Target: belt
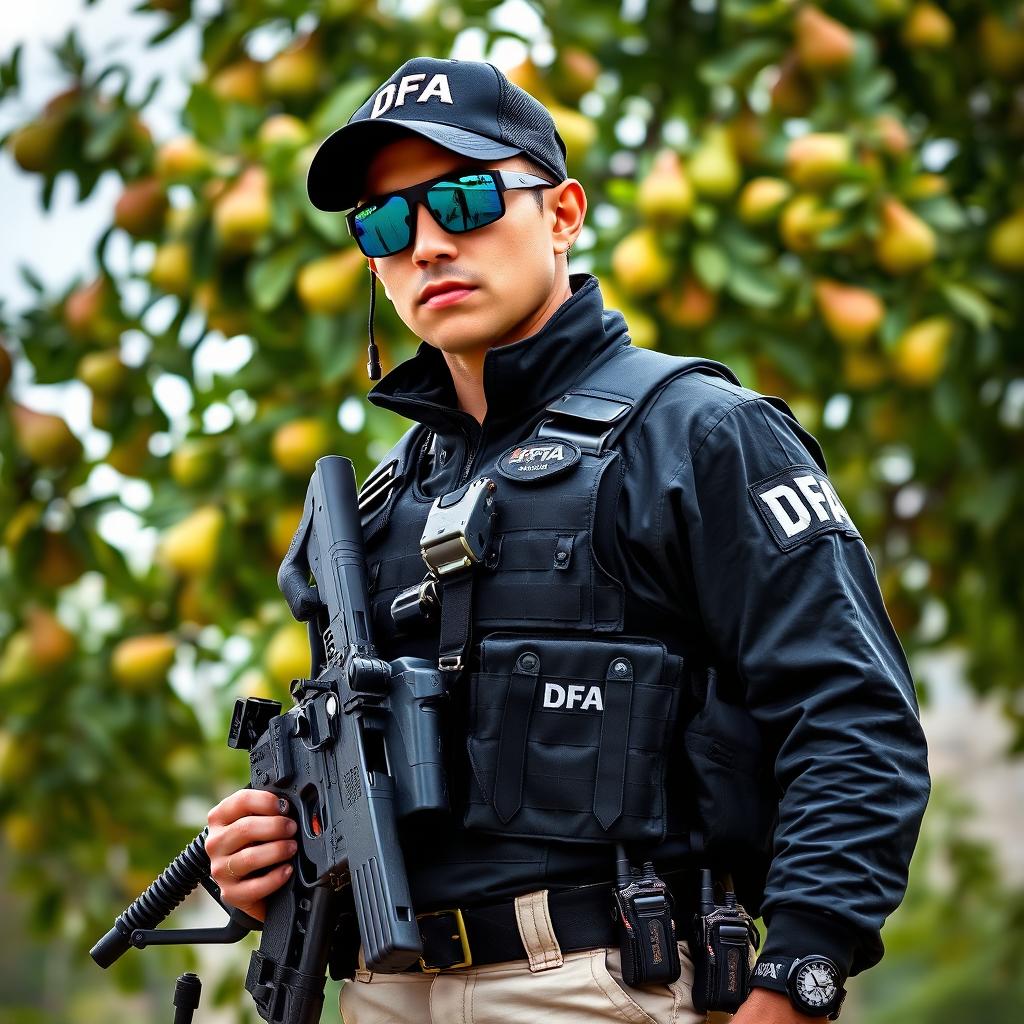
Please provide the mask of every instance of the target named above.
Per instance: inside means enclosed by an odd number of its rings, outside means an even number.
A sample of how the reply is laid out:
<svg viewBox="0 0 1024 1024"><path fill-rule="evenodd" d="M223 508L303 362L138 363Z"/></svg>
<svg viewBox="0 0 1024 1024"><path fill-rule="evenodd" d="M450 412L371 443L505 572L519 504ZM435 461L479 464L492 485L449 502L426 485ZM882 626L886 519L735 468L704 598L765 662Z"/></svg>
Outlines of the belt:
<svg viewBox="0 0 1024 1024"><path fill-rule="evenodd" d="M518 929L514 899L485 906L446 909L417 915L424 949L422 959L408 970L429 973L528 958ZM613 885L608 882L548 893L548 907L554 933L563 952L619 946L618 928L613 912ZM693 883L689 885L673 885L677 934L684 935L688 929L688 915L695 905L697 873L688 870L662 873L666 881Z"/></svg>

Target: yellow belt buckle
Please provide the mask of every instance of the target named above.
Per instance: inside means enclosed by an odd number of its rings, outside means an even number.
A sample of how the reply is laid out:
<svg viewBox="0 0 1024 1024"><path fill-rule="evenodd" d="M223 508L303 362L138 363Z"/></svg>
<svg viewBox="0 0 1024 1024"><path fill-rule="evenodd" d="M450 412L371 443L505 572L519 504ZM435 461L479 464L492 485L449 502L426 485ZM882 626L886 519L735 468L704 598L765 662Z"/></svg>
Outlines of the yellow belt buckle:
<svg viewBox="0 0 1024 1024"><path fill-rule="evenodd" d="M428 917L434 917L453 914L457 929L457 934L452 936L452 939L458 938L461 946L463 957L462 961L443 967L435 967L427 966L423 957L418 958L421 971L425 973L437 973L458 968L472 966L472 957L461 909L454 908L433 912L428 912L416 915L417 920Z"/></svg>

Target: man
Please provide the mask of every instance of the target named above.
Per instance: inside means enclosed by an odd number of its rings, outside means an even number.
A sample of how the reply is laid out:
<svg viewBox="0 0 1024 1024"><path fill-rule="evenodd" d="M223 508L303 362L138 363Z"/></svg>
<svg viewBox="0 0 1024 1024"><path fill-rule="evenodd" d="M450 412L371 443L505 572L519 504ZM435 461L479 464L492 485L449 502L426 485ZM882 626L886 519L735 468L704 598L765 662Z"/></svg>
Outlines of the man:
<svg viewBox="0 0 1024 1024"><path fill-rule="evenodd" d="M696 1022L688 925L698 908L698 864L729 880L769 927L737 1024L789 1024L838 1014L845 978L878 962L882 921L899 903L928 790L925 746L906 660L886 614L866 547L827 478L819 447L780 401L743 389L720 363L670 358L632 348L621 314L605 310L595 278L568 273L567 254L585 222L586 195L565 170L563 145L546 110L488 64L419 58L402 65L321 148L309 171L310 200L322 210L350 209L349 226L399 316L425 343L370 391L370 401L414 420L414 427L364 484L361 500L376 640L384 658L412 655L439 660L451 681L449 757L453 815L403 832L412 897L427 941L426 970L386 976L359 967L340 995L346 1023L526 1019ZM244 789L211 810L207 852L226 901L262 919L264 899L287 879L295 826L271 794ZM676 981L628 985L611 908L617 852L652 862L673 893L681 973ZM432 574L433 613L422 615L421 532L434 499L477 501L481 476L494 482L495 532L469 571ZM456 907L465 919L471 966L446 953L432 932L456 928ZM774 829L760 878L756 853L767 799ZM731 746L714 721L740 723Z"/></svg>

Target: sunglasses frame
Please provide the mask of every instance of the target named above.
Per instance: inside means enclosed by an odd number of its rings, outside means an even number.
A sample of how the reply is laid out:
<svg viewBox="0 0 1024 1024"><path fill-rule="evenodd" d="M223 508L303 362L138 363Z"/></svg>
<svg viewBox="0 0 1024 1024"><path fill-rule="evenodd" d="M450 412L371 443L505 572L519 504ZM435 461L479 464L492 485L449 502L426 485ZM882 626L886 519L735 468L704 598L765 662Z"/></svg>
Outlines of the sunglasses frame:
<svg viewBox="0 0 1024 1024"><path fill-rule="evenodd" d="M423 205L441 229L454 234L463 234L494 224L506 214L504 192L508 190L555 187L555 183L527 172L486 168L458 168L435 178L415 184L403 189L370 197L366 201L344 214L348 231L362 253L372 259L381 259L402 252L414 243L417 219L415 212L417 205ZM442 182L455 182L464 176L489 174L494 181L501 211L493 220L459 231L441 223L438 216L426 200L430 189ZM354 220L360 212L370 205L382 206L396 197L404 198L409 211L406 221L409 228L409 241L399 249L376 257L365 252L360 243Z"/></svg>

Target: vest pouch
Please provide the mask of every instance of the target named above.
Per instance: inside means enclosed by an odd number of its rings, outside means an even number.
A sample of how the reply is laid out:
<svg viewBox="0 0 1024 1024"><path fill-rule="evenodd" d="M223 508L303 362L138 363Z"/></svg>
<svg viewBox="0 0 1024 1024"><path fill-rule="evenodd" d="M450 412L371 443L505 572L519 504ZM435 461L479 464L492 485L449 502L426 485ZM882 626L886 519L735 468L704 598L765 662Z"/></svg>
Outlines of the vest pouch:
<svg viewBox="0 0 1024 1024"><path fill-rule="evenodd" d="M485 637L480 646L480 670L470 676L468 750L472 771L464 820L465 828L510 835L578 841L661 841L667 830L665 784L668 744L679 708L683 661L654 640L618 636L598 639L567 635L527 636L495 633Z"/></svg>
<svg viewBox="0 0 1024 1024"><path fill-rule="evenodd" d="M766 762L758 726L746 707L725 702L718 696L717 675L715 669L708 669L704 704L687 725L683 739L693 778L695 805L706 849L723 852L763 853L769 847L773 821L778 801L773 792L771 767Z"/></svg>

